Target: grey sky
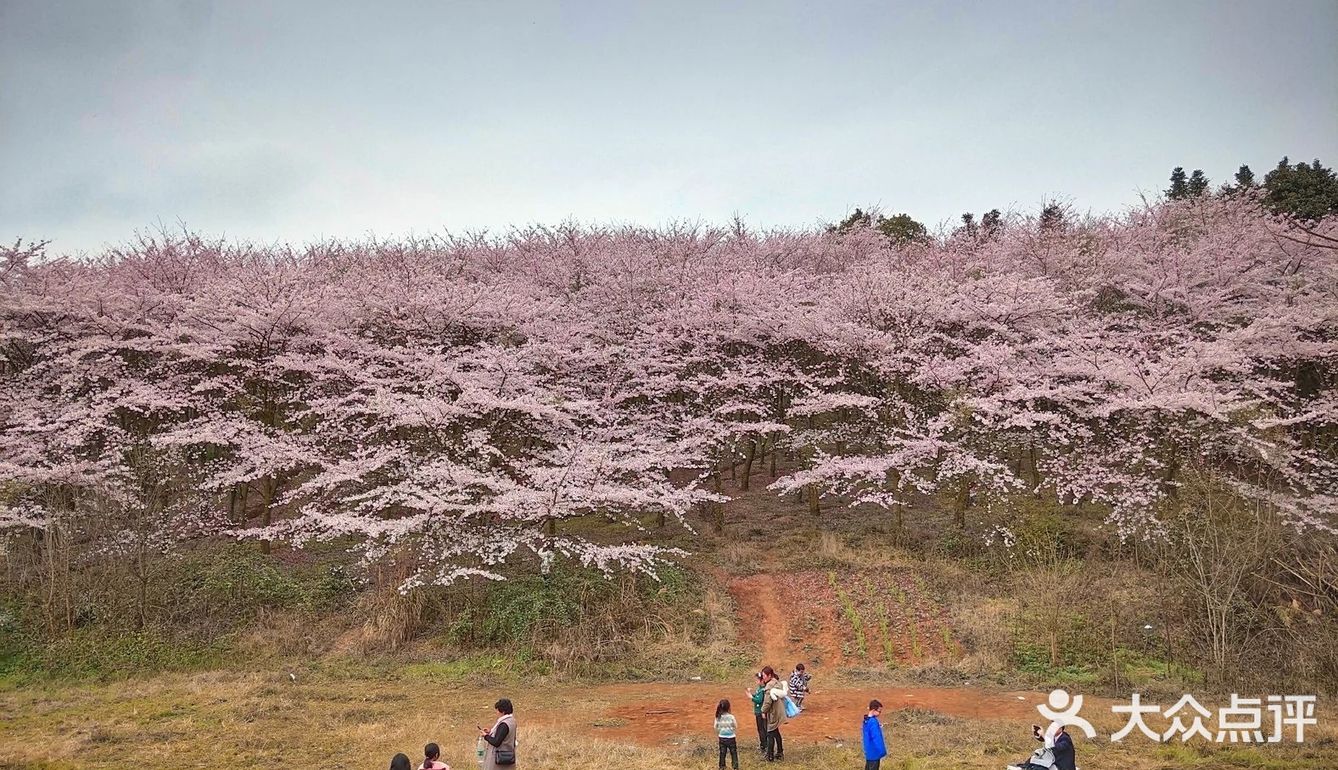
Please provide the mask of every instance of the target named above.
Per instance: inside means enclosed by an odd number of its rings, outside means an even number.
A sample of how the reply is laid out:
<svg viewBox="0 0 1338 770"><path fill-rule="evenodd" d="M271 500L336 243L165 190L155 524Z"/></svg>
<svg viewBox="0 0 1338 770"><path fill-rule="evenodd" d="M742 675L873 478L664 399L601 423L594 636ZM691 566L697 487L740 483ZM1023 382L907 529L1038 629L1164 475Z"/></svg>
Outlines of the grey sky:
<svg viewBox="0 0 1338 770"><path fill-rule="evenodd" d="M979 3L623 2L85 2L0 2L0 238L52 238L57 251L94 249L160 223L263 241L490 228L564 220L658 224L679 218L723 223L736 212L752 224L810 226L870 203L933 223L990 207L1033 209L1048 195L1070 199L1081 208L1118 209L1162 188L1170 166L1203 167L1216 185L1246 162L1261 176L1282 156L1338 163L1338 2Z"/></svg>

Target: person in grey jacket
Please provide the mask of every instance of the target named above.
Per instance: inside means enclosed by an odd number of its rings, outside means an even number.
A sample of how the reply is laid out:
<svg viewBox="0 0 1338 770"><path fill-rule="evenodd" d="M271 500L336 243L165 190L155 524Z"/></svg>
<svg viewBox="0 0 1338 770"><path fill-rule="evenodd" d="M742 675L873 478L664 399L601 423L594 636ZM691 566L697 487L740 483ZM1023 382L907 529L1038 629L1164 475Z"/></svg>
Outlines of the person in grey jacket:
<svg viewBox="0 0 1338 770"><path fill-rule="evenodd" d="M762 713L766 720L767 733L766 750L766 761L775 761L783 758L783 742L780 729L786 718L785 709L785 700L787 693L787 683L778 677L769 665L762 669L763 683L766 688L762 704Z"/></svg>
<svg viewBox="0 0 1338 770"><path fill-rule="evenodd" d="M517 729L512 702L505 697L497 701L494 707L499 716L491 730L479 727L480 734L487 745L482 766L484 770L498 770L498 768L515 768L517 764L516 751Z"/></svg>

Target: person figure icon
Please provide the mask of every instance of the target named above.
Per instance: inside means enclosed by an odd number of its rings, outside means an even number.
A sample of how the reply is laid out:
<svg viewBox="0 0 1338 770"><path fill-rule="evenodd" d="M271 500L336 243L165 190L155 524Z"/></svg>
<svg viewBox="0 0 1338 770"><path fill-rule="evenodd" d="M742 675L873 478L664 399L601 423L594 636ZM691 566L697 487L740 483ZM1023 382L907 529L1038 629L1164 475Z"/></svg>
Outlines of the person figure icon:
<svg viewBox="0 0 1338 770"><path fill-rule="evenodd" d="M1064 689L1053 689L1048 696L1048 705L1040 704L1035 707L1041 715L1055 724L1080 728L1089 739L1095 738L1096 731L1088 720L1077 715L1082 706L1083 695L1070 696ZM1051 731L1047 730L1047 743L1050 738Z"/></svg>

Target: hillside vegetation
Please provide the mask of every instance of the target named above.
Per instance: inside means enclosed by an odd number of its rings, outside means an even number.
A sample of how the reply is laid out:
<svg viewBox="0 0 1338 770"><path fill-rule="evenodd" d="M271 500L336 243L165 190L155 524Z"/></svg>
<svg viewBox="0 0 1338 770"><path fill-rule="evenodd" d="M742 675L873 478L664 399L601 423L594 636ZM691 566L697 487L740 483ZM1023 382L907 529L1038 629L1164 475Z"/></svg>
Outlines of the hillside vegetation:
<svg viewBox="0 0 1338 770"><path fill-rule="evenodd" d="M824 232L553 228L482 237L271 248L164 236L77 261L16 245L0 260L0 501L4 570L0 665L10 682L340 661L406 660L444 678L523 673L619 678L735 675L762 653L810 657L836 677L891 676L930 683L1078 684L1118 691L1137 685L1333 690L1338 682L1334 527L1338 264L1335 220L1300 225L1243 194L1163 203L1117 217L1019 216L936 238L890 239L866 222Z"/></svg>

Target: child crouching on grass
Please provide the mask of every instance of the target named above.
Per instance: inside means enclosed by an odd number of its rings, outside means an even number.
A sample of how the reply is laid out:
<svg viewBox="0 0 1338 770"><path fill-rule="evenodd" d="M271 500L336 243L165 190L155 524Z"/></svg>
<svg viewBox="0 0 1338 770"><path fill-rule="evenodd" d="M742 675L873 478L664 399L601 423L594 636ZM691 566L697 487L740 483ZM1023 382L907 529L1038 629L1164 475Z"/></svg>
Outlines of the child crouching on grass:
<svg viewBox="0 0 1338 770"><path fill-rule="evenodd" d="M730 703L728 699L721 699L718 704L715 713L715 728L717 733L719 745L719 770L725 770L726 753L731 757L733 770L739 770L739 762L736 737L737 723L735 718L730 711Z"/></svg>

